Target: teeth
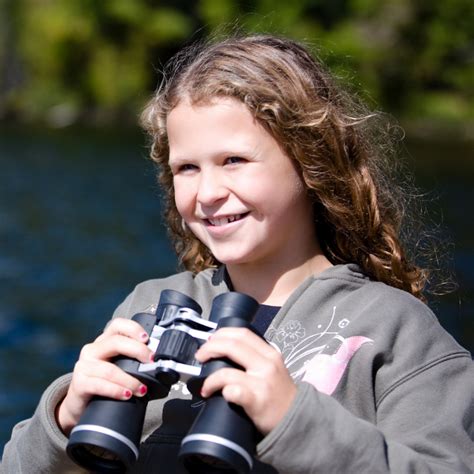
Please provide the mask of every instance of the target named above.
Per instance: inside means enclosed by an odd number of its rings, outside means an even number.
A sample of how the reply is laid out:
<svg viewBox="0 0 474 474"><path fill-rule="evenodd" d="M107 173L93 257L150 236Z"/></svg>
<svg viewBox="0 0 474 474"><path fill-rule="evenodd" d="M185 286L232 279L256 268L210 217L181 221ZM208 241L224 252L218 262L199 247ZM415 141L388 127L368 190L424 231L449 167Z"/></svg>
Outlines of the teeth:
<svg viewBox="0 0 474 474"><path fill-rule="evenodd" d="M222 226L240 219L242 215L237 215L227 217L219 218L208 219L212 226Z"/></svg>
<svg viewBox="0 0 474 474"><path fill-rule="evenodd" d="M220 219L216 219L214 225L217 226L222 226L228 223L228 219L224 218L218 218Z"/></svg>

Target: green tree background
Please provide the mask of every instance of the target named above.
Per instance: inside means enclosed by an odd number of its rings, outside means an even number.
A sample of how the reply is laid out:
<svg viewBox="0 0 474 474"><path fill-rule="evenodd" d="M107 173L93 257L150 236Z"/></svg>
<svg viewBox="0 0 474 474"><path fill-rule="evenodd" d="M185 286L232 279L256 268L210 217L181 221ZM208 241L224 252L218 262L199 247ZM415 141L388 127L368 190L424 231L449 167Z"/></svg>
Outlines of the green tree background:
<svg viewBox="0 0 474 474"><path fill-rule="evenodd" d="M0 120L41 123L59 127L76 123L107 124L119 122L136 123L139 111L159 81L160 68L172 54L191 41L232 31L280 33L309 43L341 79L363 95L371 106L392 113L404 123L441 123L468 130L471 137L474 120L474 57L473 50L474 2L470 0L303 0L292 2L285 0L160 0L0 0Z"/></svg>

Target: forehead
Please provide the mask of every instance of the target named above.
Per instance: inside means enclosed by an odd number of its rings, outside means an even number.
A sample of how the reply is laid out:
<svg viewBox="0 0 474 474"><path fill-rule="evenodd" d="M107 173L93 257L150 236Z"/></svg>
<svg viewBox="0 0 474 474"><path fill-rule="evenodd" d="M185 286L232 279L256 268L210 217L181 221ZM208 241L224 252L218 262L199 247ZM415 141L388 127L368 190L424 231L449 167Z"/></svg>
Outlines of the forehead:
<svg viewBox="0 0 474 474"><path fill-rule="evenodd" d="M168 114L166 125L170 146L183 142L189 142L191 138L196 139L200 137L214 139L222 135L228 138L235 136L251 135L261 133L261 126L244 103L232 98L215 98L203 103L193 103L188 100L179 102Z"/></svg>

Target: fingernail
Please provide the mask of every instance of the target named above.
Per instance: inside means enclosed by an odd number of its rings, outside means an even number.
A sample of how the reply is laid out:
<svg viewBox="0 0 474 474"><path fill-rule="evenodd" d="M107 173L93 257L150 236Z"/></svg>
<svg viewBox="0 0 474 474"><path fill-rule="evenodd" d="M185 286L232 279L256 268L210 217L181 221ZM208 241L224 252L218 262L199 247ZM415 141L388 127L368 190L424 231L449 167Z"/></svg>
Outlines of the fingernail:
<svg viewBox="0 0 474 474"><path fill-rule="evenodd" d="M138 390L140 394L140 395L144 395L146 394L148 389L147 390L147 386L143 385L141 385Z"/></svg>
<svg viewBox="0 0 474 474"><path fill-rule="evenodd" d="M144 332L140 335L140 339L144 341L146 341L148 338L148 334L145 332Z"/></svg>
<svg viewBox="0 0 474 474"><path fill-rule="evenodd" d="M131 398L132 394L132 391L128 389L125 389L123 393L123 397L126 399L127 399Z"/></svg>
<svg viewBox="0 0 474 474"><path fill-rule="evenodd" d="M152 362L154 362L154 359L155 353L152 352L149 357L149 360Z"/></svg>

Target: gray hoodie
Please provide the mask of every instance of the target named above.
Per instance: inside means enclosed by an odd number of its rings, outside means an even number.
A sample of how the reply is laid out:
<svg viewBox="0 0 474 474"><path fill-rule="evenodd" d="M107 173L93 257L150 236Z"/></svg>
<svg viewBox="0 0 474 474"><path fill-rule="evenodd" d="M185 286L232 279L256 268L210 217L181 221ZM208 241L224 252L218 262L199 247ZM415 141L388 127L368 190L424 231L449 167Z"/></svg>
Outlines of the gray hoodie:
<svg viewBox="0 0 474 474"><path fill-rule="evenodd" d="M298 287L277 314L264 337L283 354L286 365L298 387L296 399L282 421L256 446L257 461L252 472L267 473L343 473L474 472L474 366L469 352L462 348L442 328L428 307L407 293L368 279L355 264L336 266L308 279ZM2 470L7 473L31 473L82 472L65 454L66 439L55 422L54 408L66 393L71 375L67 375L52 383L44 393L33 417L20 423L14 428L11 441L5 447ZM139 459L132 472L174 473L185 472L175 463L179 444L201 404L194 402L183 383L178 382L172 389L167 399L155 400L148 404ZM116 310L113 316L132 317L135 313L149 310L156 304L161 290L171 288L187 294L198 301L208 316L213 296L229 290L222 269L207 270L196 275L186 272L164 279L147 281L139 285Z"/></svg>

